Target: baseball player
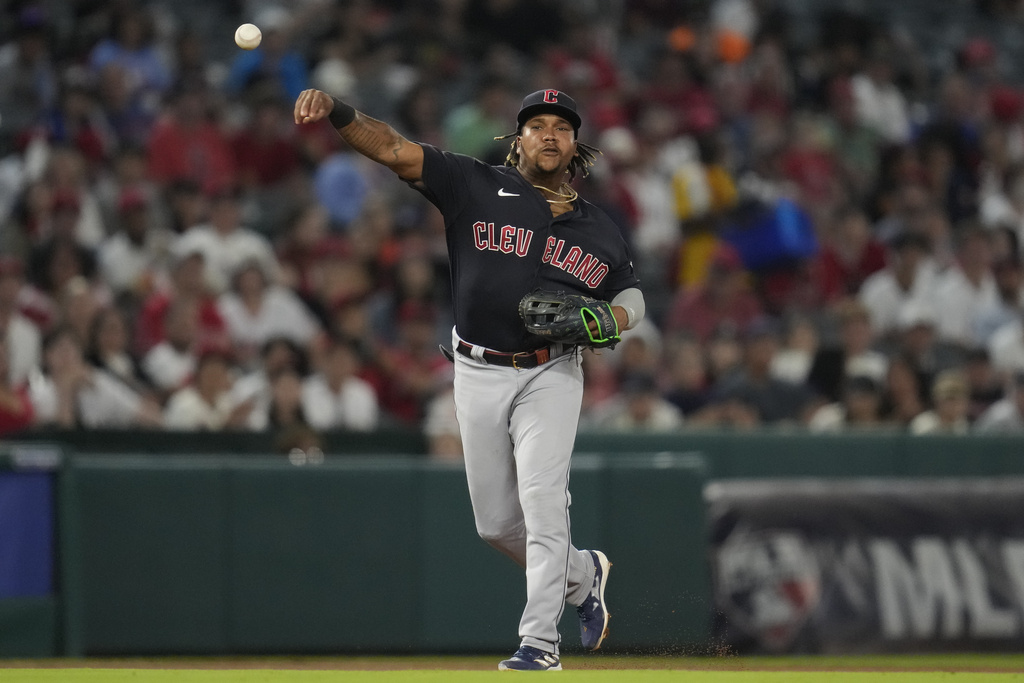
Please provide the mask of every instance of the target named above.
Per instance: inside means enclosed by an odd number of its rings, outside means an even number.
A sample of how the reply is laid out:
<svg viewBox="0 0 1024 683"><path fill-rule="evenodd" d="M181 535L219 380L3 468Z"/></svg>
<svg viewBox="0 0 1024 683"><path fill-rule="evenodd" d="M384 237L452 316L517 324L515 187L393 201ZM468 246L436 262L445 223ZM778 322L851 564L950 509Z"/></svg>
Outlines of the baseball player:
<svg viewBox="0 0 1024 683"><path fill-rule="evenodd" d="M503 166L491 166L473 158L408 141L388 125L319 90L306 90L297 98L293 115L298 125L327 119L353 149L384 165L424 194L444 215L454 297L454 390L470 494L478 535L525 569L528 599L519 625L520 649L498 665L500 670L560 670L558 624L566 602L577 607L583 647L596 651L606 637L609 615L604 595L611 563L601 551L575 549L570 538L568 474L583 392L580 346L612 346L621 331L641 321L645 308L628 250L616 226L601 210L580 198L568 182L592 165L597 150L577 140L581 119L574 100L559 90L540 90L524 98L508 158ZM562 319L585 329L571 336L555 336L540 323L531 324L533 310L551 302L529 297L537 289L585 301Z"/></svg>

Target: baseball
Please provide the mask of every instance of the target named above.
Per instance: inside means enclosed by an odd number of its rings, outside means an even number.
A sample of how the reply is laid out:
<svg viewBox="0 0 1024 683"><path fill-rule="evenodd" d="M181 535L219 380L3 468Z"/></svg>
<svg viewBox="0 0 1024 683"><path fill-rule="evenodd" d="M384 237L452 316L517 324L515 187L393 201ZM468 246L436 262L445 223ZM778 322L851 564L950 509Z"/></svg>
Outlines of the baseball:
<svg viewBox="0 0 1024 683"><path fill-rule="evenodd" d="M262 37L261 30L255 25L251 23L244 23L237 28L235 32L235 42L241 48L247 50L255 49L260 44Z"/></svg>

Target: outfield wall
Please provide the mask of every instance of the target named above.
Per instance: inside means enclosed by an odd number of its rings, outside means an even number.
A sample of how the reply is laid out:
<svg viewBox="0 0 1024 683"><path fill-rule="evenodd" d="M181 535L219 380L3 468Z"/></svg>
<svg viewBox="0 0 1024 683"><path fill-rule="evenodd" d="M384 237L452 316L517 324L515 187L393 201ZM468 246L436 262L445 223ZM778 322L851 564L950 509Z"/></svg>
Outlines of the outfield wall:
<svg viewBox="0 0 1024 683"><path fill-rule="evenodd" d="M502 651L514 644L525 584L518 569L475 537L462 467L394 454L330 456L321 464L295 466L282 456L148 453L68 453L52 476L57 484L58 567L52 595L0 599L0 656L70 654L264 653ZM1000 477L1024 474L1024 441L1012 438L914 438L901 435L815 436L793 433L611 435L579 439L572 477L574 538L579 545L605 548L615 565L612 587L614 637L607 646L620 651L705 651L712 646L712 604L702 492L707 482L739 478ZM577 642L574 614L570 609L561 624L568 648ZM33 469L32 463L11 466L4 476L27 476Z"/></svg>

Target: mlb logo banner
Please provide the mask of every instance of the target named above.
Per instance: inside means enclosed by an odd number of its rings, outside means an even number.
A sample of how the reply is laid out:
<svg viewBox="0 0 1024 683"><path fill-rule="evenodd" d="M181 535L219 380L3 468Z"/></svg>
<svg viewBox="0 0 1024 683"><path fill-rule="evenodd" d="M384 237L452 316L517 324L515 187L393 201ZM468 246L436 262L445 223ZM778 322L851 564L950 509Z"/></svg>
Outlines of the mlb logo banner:
<svg viewBox="0 0 1024 683"><path fill-rule="evenodd" d="M965 650L1020 650L1024 645L1024 515L1024 480L884 480L815 480L718 482L706 487L711 543L711 566L715 604L715 638L735 651L751 653L868 653Z"/></svg>

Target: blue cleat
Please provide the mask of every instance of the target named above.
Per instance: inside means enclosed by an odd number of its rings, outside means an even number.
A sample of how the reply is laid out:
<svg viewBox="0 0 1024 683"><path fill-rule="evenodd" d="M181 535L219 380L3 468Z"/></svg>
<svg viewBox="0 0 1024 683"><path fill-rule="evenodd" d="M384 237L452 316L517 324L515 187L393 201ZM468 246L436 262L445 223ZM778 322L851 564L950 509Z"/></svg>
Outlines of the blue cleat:
<svg viewBox="0 0 1024 683"><path fill-rule="evenodd" d="M602 551L587 551L592 555L595 566L595 573L593 586L590 593L581 605L576 608L580 620L581 640L583 647L587 650L594 651L599 649L604 639L608 636L609 630L608 625L610 617L605 601L605 588L611 564Z"/></svg>
<svg viewBox="0 0 1024 683"><path fill-rule="evenodd" d="M510 659L500 662L498 670L503 671L507 670L514 671L547 671L562 670L558 655L550 653L528 646L523 645Z"/></svg>

